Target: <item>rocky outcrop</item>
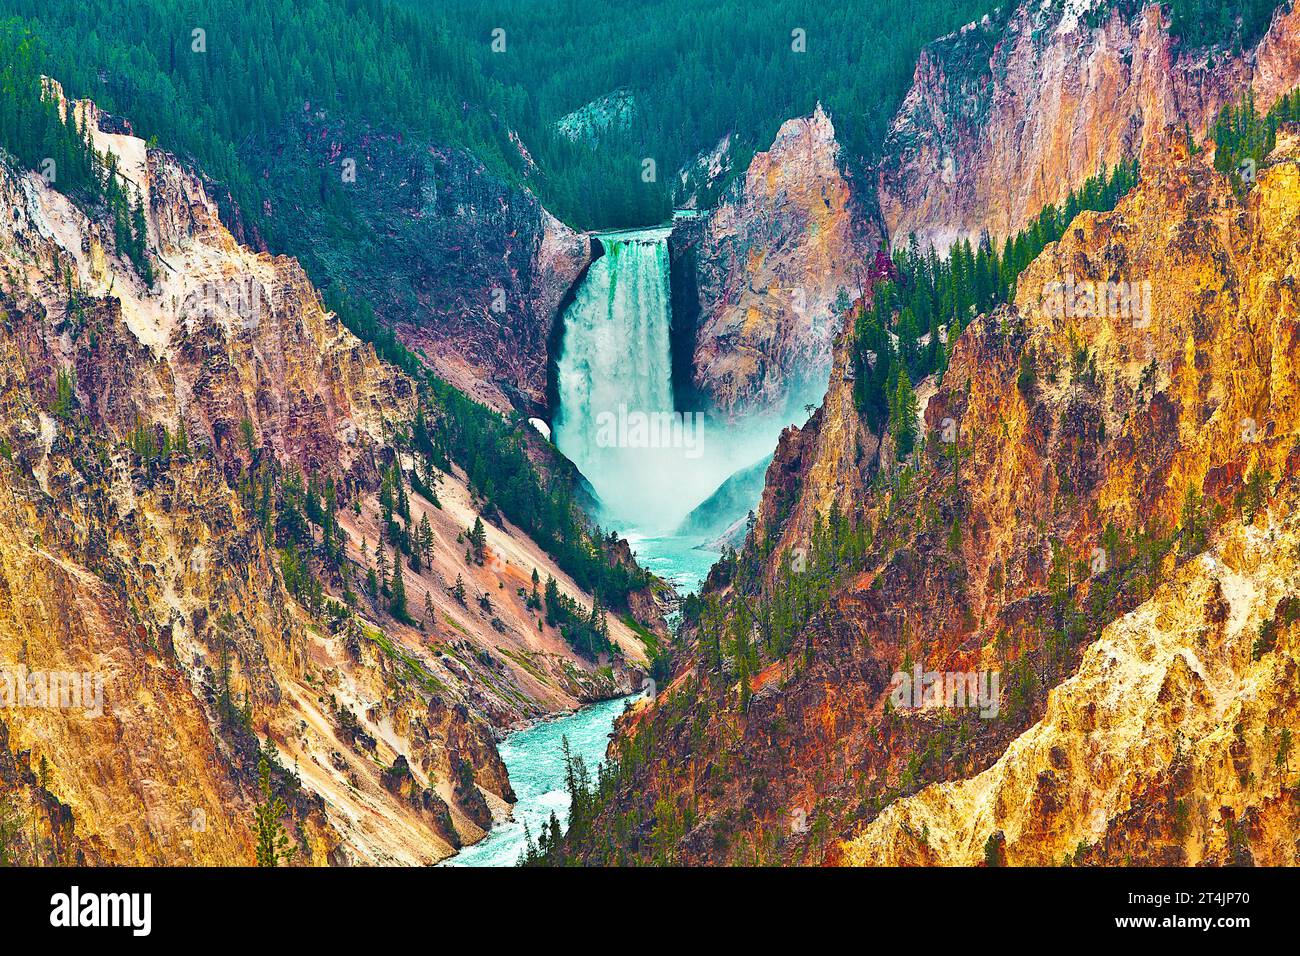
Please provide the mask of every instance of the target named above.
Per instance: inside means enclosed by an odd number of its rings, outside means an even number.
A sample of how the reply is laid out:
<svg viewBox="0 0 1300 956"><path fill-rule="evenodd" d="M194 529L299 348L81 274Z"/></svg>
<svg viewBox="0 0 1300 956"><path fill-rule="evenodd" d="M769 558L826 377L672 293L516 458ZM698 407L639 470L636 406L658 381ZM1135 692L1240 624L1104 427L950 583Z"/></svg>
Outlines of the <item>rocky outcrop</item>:
<svg viewBox="0 0 1300 956"><path fill-rule="evenodd" d="M1295 605L1298 596L1296 515L1270 516L1267 527L1231 525L1213 549L1190 562L1149 601L1108 627L1085 653L1076 674L1051 693L1042 719L1014 742L991 768L965 781L936 784L889 807L844 848L844 862L853 865L935 864L972 866L986 863L989 844L1001 834L1001 865L1051 865L1063 862L1110 865L1295 865L1296 782L1282 736L1300 726ZM1271 646L1262 654L1258 641L1272 629Z"/></svg>
<svg viewBox="0 0 1300 956"><path fill-rule="evenodd" d="M782 434L768 471L756 518L756 538L770 541L781 561L791 554L807 553L815 523L829 514L833 507L845 514L853 514L862 506L864 493L880 463L883 437L872 432L857 410L854 395L854 379L849 345L852 334L852 322L845 321L846 328L837 341L835 359L824 400L803 427L790 426Z"/></svg>
<svg viewBox="0 0 1300 956"><path fill-rule="evenodd" d="M1235 56L1227 49L1184 49L1169 34L1159 7L1114 3L1080 4L1070 0L1009 5L927 46L919 57L912 87L898 112L883 150L879 176L879 204L893 245L906 244L911 235L942 250L962 237L977 242L984 231L999 240L1026 228L1044 206L1059 202L1092 175L1135 157L1145 163L1160 146L1166 125L1189 129L1199 140L1221 107L1252 89L1262 111L1300 83L1300 8L1283 3L1258 47Z"/></svg>
<svg viewBox="0 0 1300 956"><path fill-rule="evenodd" d="M76 396L95 424L120 437L141 423L185 430L224 462L248 458L242 423L248 420L255 444L308 471L347 472L382 440L383 419L411 406L411 382L381 365L372 347L357 341L325 307L295 260L253 252L237 244L221 222L199 179L170 155L133 136L100 130L101 114L89 100L75 105L99 150L117 155L124 180L143 198L155 282L147 286L135 269L115 256L111 228L90 218L63 194L6 166L0 175L0 195L11 212L0 253L18 311L43 314L44 323L28 325L31 378L53 384L57 368L74 369Z"/></svg>
<svg viewBox="0 0 1300 956"><path fill-rule="evenodd" d="M687 210L704 211L714 204L719 190L727 183L736 158L731 134L726 134L711 148L703 150L681 168L673 185L673 206L677 211Z"/></svg>
<svg viewBox="0 0 1300 956"><path fill-rule="evenodd" d="M820 106L812 116L788 121L780 129L769 151L755 155L745 174L728 189L704 223L689 268L700 307L693 343L693 386L706 403L730 414L779 409L811 390L818 394L831 363L832 346L848 303L861 295L866 279L860 264L871 258L879 237L868 218L860 184L842 166L832 122Z"/></svg>
<svg viewBox="0 0 1300 956"><path fill-rule="evenodd" d="M342 119L312 104L305 104L300 116L280 130L247 148L254 165L263 167L273 198L268 202L268 226L278 247L301 250L314 277L336 279L363 300L447 381L499 411L513 407L534 414L546 404L547 345L562 299L591 259L591 242L551 216L531 193L513 184L461 149ZM316 183L275 173L286 165L320 170ZM329 261L314 260L319 235L331 236ZM340 218L348 223L344 235L339 233Z"/></svg>
<svg viewBox="0 0 1300 956"><path fill-rule="evenodd" d="M596 143L610 130L625 131L638 110L636 95L629 89L621 88L605 94L563 116L553 124L554 131L569 140Z"/></svg>

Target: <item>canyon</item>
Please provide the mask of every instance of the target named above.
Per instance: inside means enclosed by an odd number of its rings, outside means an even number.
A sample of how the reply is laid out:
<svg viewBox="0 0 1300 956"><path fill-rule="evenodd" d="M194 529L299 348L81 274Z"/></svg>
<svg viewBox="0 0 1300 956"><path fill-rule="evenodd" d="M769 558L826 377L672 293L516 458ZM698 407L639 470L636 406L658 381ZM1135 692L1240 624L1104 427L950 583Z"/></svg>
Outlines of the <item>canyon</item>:
<svg viewBox="0 0 1300 956"><path fill-rule="evenodd" d="M750 603L759 648L773 588L795 587L799 574L781 575L797 548L815 568L845 525L826 516L855 514L862 557L838 565L826 601L785 656L760 651L757 671L710 664L705 650L728 620L696 619L693 650L665 691L627 717L612 753L620 780L572 850L590 863L982 863L1095 863L1292 862L1296 785L1278 750L1281 730L1294 722L1291 509L1295 488L1292 390L1296 308L1292 289L1300 175L1292 129L1244 199L1172 130L1162 153L1144 169L1142 184L1111 213L1087 213L1022 276L1016 303L977 319L959 340L943 382L924 406L927 441L917 461L899 462L886 435L858 457L866 431L851 402L828 401L804 429L787 432L769 474L758 530L737 559L714 567L705 596ZM1003 700L995 720L959 709L890 707L890 673L911 671L914 661L941 672L1002 672ZM1064 317L1044 305L1052 280L1068 271L1080 276L1153 277L1155 318L1148 328L1123 316ZM1032 356L1033 371L1017 384L1024 355ZM951 448L941 438L946 420L956 424Z"/></svg>
<svg viewBox="0 0 1300 956"><path fill-rule="evenodd" d="M45 92L140 200L146 273L104 211L0 154L0 680L0 852L34 864L249 865L262 851L255 814L277 804L296 865L431 865L489 838L474 860L627 865L1295 865L1299 796L1290 766L1300 597L1296 386L1300 336L1300 127L1283 122L1272 151L1247 180L1215 169L1214 118L1247 95L1264 112L1300 85L1300 9L1287 2L1247 48L1186 45L1155 4L1038 0L1001 7L924 47L877 157L848 149L855 117L816 107L782 121L765 149L742 155L731 132L670 175L679 208L666 223L586 232L560 222L540 201L546 174L511 130L513 178L458 146L353 117L322 99L240 143L267 185L263 217L304 259L273 254L215 179L49 79ZM1111 208L1083 211L1016 276L1005 302L920 330L943 365L888 395L890 422L872 424L862 385L900 340L897 319L877 352L863 351L864 321L883 280L905 281L889 251L1001 246L1101 171L1135 159L1141 177ZM613 727L603 769L576 786L569 832L536 858L531 840L560 790L556 715L573 715L588 758ZM898 674L997 676L992 709L895 696ZM564 136L633 122L637 99L618 89L564 115ZM13 693L63 675L91 675L103 691L94 708ZM915 440L899 445L898 395L916 400ZM1087 308L1062 307L1061 285L1102 291ZM338 302L374 307L374 340ZM1105 299L1114 289L1139 290L1137 313ZM514 746L550 747L544 759L520 761ZM526 806L510 777L528 773Z"/></svg>
<svg viewBox="0 0 1300 956"><path fill-rule="evenodd" d="M1250 92L1267 105L1300 82L1293 54L1295 8L1281 6L1266 37L1248 56L1222 58L1214 79L1178 95L1179 66L1157 8L1102 8L1100 22L1071 17L1057 5L1023 5L936 43L918 65L916 88L932 98L904 102L881 172L880 206L892 242L936 244L1014 232L1104 164L1138 155L1142 181L1112 212L1082 213L1018 280L1015 301L973 320L955 342L944 378L916 383L923 435L917 453L900 454L892 434L870 428L856 405L852 322L836 330L828 390L809 421L782 434L748 538L713 568L682 634L688 644L668 686L620 720L610 776L561 852L587 864L1109 865L1294 862L1295 784L1287 759L1294 720L1291 513L1295 490L1292 403L1298 130L1284 126L1257 179L1241 186L1213 169L1204 131L1220 107ZM1061 107L1045 58L1069 52L1103 64L1121 32L1157 51L1150 77L1161 96L1135 107L1130 83L1086 87L1078 111ZM991 719L937 704L901 711L890 702L891 675L917 667L945 674L1001 674L1001 710ZM1103 309L1062 312L1058 292L1066 279L1147 289L1151 318ZM1020 165L950 175L917 127L923 111L952 126L955 153ZM982 57L992 57L995 77L1018 77L1017 110L1000 115L986 88L978 115L939 95L978 88ZM791 591L811 609L793 647L775 651L768 641ZM1069 66L1058 74L1074 84L1095 74ZM959 70L977 71L969 89L947 79ZM1010 199L978 191L1009 185L1024 191ZM909 165L896 179L889 164L900 154Z"/></svg>
<svg viewBox="0 0 1300 956"><path fill-rule="evenodd" d="M11 676L94 673L103 686L102 716L30 697L0 720L7 812L32 822L15 832L8 856L28 863L249 864L253 859L259 761L270 762L272 793L283 802L296 863L431 863L482 837L514 799L495 741L511 726L632 691L646 659L641 634L611 613L612 660L596 661L578 654L527 600L537 575L580 604L594 601L528 534L488 510L455 464L439 468L396 439L417 417L417 383L343 328L293 259L249 250L228 233L199 176L84 100L71 104L51 82L48 94L79 123L142 199L155 281L147 284L121 253L112 228L93 219L40 176L2 164L0 186L6 212L0 232L5 357L0 553L0 645ZM291 592L287 552L276 544L254 490L275 476L277 521L296 514L286 493L307 476L336 490L343 512L332 527L346 572L318 596ZM409 523L429 522L432 561L403 575L414 617L398 620L352 592L386 533L379 478L384 471L430 482L421 495L412 483ZM463 543L485 510L482 557Z"/></svg>

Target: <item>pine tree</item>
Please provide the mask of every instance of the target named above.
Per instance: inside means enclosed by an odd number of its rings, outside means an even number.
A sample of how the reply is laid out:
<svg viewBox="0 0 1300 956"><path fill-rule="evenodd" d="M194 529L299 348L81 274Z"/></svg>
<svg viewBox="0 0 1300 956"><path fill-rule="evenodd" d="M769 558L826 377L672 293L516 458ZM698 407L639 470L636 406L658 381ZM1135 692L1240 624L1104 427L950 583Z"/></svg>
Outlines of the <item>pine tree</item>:
<svg viewBox="0 0 1300 956"><path fill-rule="evenodd" d="M552 811L548 822L549 836L550 834L549 845L553 855L551 861L556 866L563 865L563 835L561 826L554 811Z"/></svg>
<svg viewBox="0 0 1300 956"><path fill-rule="evenodd" d="M548 579L544 591L545 597L546 621L548 625L554 627L558 622L561 611L561 598L556 581L553 576L548 575Z"/></svg>
<svg viewBox="0 0 1300 956"><path fill-rule="evenodd" d="M379 592L386 596L389 594L389 566L382 540L376 544L375 555L376 572Z"/></svg>
<svg viewBox="0 0 1300 956"><path fill-rule="evenodd" d="M251 461L255 458L256 448L256 439L254 426L250 418L245 417L240 423L240 428L242 437Z"/></svg>
<svg viewBox="0 0 1300 956"><path fill-rule="evenodd" d="M258 867L276 867L290 859L293 853L289 839L280 820L288 810L282 798L273 795L270 779L270 766L265 756L260 759L258 766L260 799L254 806L254 830L256 837L256 859Z"/></svg>
<svg viewBox="0 0 1300 956"><path fill-rule="evenodd" d="M55 397L51 412L54 416L66 420L71 420L75 399L72 374L65 370L61 369L56 372L56 390Z"/></svg>
<svg viewBox="0 0 1300 956"><path fill-rule="evenodd" d="M396 495L396 510L406 522L410 522L410 511L409 502L402 470L399 464L395 462L393 466L393 476Z"/></svg>
<svg viewBox="0 0 1300 956"><path fill-rule="evenodd" d="M474 525L469 534L469 541L474 562L481 565L485 563L486 536L484 526L481 516L477 516Z"/></svg>
<svg viewBox="0 0 1300 956"><path fill-rule="evenodd" d="M378 498L380 506L382 523L385 528L389 527L393 524L395 503L392 471L386 471L382 479Z"/></svg>
<svg viewBox="0 0 1300 956"><path fill-rule="evenodd" d="M427 514L423 514L419 525L417 535L419 543L419 549L423 554L426 565L432 565L433 545L434 541L431 527Z"/></svg>
<svg viewBox="0 0 1300 956"><path fill-rule="evenodd" d="M533 839L527 820L524 821L525 839L525 850L517 864L521 867L532 866L540 861L539 849ZM7 861L3 855L4 846L0 843L0 865L5 865Z"/></svg>
<svg viewBox="0 0 1300 956"><path fill-rule="evenodd" d="M901 366L898 371L898 379L891 410L891 422L890 429L895 439L897 457L900 461L910 455L914 447L917 431L918 405L906 369Z"/></svg>
<svg viewBox="0 0 1300 956"><path fill-rule="evenodd" d="M137 188L130 215L130 243L128 251L129 257L146 285L152 286L154 279L153 269L147 254L147 231L142 198Z"/></svg>
<svg viewBox="0 0 1300 956"><path fill-rule="evenodd" d="M407 601L400 558L394 561L391 585L392 596L390 602L390 611L395 618L406 622L409 618L407 607Z"/></svg>

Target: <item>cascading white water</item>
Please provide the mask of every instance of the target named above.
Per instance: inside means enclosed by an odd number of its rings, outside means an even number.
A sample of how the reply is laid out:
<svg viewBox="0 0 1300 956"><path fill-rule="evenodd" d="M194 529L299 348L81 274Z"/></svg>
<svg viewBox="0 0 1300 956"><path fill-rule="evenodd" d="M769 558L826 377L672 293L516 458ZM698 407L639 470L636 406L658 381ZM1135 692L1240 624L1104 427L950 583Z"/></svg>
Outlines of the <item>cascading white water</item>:
<svg viewBox="0 0 1300 956"><path fill-rule="evenodd" d="M668 242L671 226L597 234L605 253L593 263L564 316L564 329L557 366L559 403L553 423L554 444L585 474L601 500L603 520L635 536L669 534L686 514L732 474L771 453L782 427L792 419L774 414L737 423L674 410L671 343L671 304Z"/></svg>
<svg viewBox="0 0 1300 956"><path fill-rule="evenodd" d="M671 370L669 262L667 239L671 229L663 228L598 234L605 253L592 264L564 317L564 332L558 367L559 406L554 425L554 442L592 483L610 517L637 522L660 517L663 509L655 472L681 456L682 449L651 448L618 432L619 415L626 423L629 413L662 414L674 412Z"/></svg>

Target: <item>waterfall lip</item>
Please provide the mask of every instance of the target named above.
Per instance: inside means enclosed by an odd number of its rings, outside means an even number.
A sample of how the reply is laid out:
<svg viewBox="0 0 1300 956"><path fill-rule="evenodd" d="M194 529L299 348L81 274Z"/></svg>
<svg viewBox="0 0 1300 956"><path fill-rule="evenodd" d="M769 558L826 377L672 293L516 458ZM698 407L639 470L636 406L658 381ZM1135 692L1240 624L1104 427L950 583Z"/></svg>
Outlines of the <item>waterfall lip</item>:
<svg viewBox="0 0 1300 956"><path fill-rule="evenodd" d="M674 225L672 222L651 227L641 227L593 232L592 235L603 243L607 241L618 242L659 243L667 240L673 231Z"/></svg>

